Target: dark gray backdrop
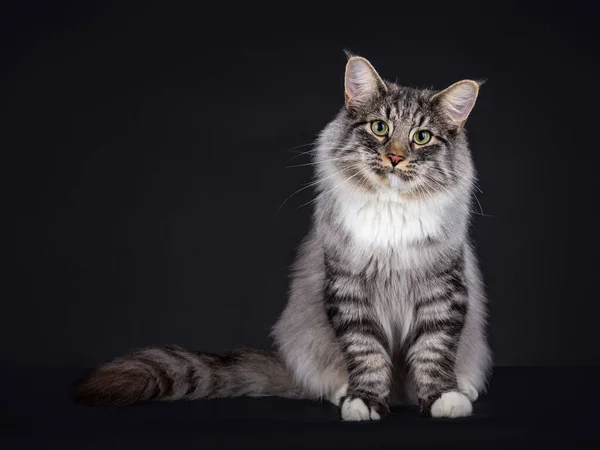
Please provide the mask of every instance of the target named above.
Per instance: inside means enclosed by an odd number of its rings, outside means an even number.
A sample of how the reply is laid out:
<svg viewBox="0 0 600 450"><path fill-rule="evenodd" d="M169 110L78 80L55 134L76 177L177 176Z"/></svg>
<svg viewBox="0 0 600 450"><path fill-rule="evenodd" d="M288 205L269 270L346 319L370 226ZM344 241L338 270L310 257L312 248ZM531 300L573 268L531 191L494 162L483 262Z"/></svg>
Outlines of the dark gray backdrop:
<svg viewBox="0 0 600 450"><path fill-rule="evenodd" d="M71 6L54 3L52 7L12 7L2 11L2 146L8 185L4 192L9 218L15 217L13 272L7 272L0 317L0 358L3 365L90 367L138 346L173 343L196 349L224 351L241 346L269 347L268 331L285 304L288 267L309 223L311 191L304 189L277 211L286 197L312 179L310 166L285 168L310 161L299 154L343 104L344 47L370 59L383 77L414 86L442 88L462 78L488 79L467 125L483 192L477 195L486 216L475 216L473 232L490 295L490 335L497 365L600 364L596 333L599 296L594 292L597 246L593 195L598 185L593 173L597 150L598 54L595 30L583 11L576 17L541 17L536 10L511 12L508 16L477 17L395 14L387 8L368 17L298 17L290 10L284 18L236 19L221 11L166 8L167 3L126 10L117 3Z"/></svg>

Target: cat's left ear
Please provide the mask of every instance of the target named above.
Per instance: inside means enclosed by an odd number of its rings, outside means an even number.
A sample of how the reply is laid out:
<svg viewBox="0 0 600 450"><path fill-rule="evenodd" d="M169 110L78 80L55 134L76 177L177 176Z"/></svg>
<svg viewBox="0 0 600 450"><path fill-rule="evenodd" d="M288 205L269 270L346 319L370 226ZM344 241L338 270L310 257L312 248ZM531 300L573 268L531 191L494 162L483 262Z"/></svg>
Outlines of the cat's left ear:
<svg viewBox="0 0 600 450"><path fill-rule="evenodd" d="M471 111L475 104L478 95L480 84L472 80L462 80L434 95L432 99L436 104L439 109L449 120L453 124L459 129L463 127Z"/></svg>
<svg viewBox="0 0 600 450"><path fill-rule="evenodd" d="M387 90L385 84L377 72L367 59L356 56L351 56L348 60L345 73L345 87L346 107L351 110L367 104L379 95Z"/></svg>

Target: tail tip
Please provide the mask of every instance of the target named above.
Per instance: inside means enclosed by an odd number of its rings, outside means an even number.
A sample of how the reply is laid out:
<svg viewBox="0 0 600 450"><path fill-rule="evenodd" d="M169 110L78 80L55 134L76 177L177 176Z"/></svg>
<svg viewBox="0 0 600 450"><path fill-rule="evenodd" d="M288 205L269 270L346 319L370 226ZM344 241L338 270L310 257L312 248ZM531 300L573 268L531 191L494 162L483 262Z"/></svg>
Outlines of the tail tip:
<svg viewBox="0 0 600 450"><path fill-rule="evenodd" d="M128 405L145 400L144 394L148 385L148 378L142 373L138 373L100 368L75 380L71 389L71 398L74 403L91 406Z"/></svg>

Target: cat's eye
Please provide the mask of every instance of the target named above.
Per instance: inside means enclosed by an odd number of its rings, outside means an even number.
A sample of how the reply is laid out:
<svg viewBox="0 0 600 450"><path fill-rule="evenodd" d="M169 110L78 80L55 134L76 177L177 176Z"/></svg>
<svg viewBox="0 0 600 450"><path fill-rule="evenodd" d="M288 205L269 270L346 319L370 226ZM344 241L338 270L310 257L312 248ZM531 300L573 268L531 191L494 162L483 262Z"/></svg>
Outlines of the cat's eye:
<svg viewBox="0 0 600 450"><path fill-rule="evenodd" d="M413 140L416 144L421 145L427 144L431 139L431 134L429 131L425 130L419 130L415 132L413 136Z"/></svg>
<svg viewBox="0 0 600 450"><path fill-rule="evenodd" d="M378 120L371 122L371 129L374 134L378 136L382 137L387 135L389 131L389 127L387 123L383 121L379 120Z"/></svg>

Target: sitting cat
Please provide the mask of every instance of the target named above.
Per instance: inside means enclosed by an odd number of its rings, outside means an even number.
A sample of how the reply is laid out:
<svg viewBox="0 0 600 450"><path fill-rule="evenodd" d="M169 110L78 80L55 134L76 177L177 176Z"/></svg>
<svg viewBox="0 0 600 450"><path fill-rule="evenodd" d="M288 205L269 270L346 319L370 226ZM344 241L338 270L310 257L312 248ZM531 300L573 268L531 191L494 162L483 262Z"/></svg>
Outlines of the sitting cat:
<svg viewBox="0 0 600 450"><path fill-rule="evenodd" d="M300 247L293 271L288 302L272 333L278 350L272 352L244 349L225 355L194 352L175 347L146 348L104 365L76 385L76 400L92 404L127 404L139 401L273 395L296 398L327 399L340 407L343 420L378 420L388 412L390 403L419 403L422 413L436 417L458 417L472 414L472 403L484 389L492 360L485 336L486 304L480 273L468 233L475 172L463 127L478 95L479 83L465 79L441 91L419 90L384 81L366 59L353 56L348 59L345 76L345 106L320 134L315 151L317 193L312 226Z"/></svg>

